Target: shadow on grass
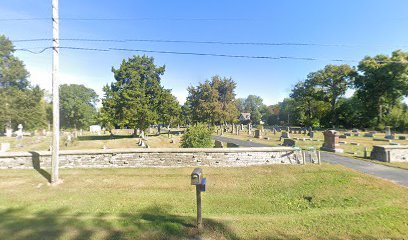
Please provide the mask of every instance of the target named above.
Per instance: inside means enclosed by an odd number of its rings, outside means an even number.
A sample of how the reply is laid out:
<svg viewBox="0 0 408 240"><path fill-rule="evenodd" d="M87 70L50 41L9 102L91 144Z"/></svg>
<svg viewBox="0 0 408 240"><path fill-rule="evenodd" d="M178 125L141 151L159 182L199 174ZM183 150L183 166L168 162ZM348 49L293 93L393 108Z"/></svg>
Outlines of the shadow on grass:
<svg viewBox="0 0 408 240"><path fill-rule="evenodd" d="M78 139L80 141L84 141L101 140L108 140L119 139L130 138L134 138L133 135L112 135L114 136L106 135L94 135L90 136L79 136Z"/></svg>
<svg viewBox="0 0 408 240"><path fill-rule="evenodd" d="M40 157L39 153L35 152L30 152L32 155L32 164L34 169L39 173L50 183L51 183L51 177L50 173L49 173L43 169L41 167L40 161Z"/></svg>
<svg viewBox="0 0 408 240"><path fill-rule="evenodd" d="M195 218L191 217L178 216L171 214L162 207L156 206L152 206L141 210L134 214L125 213L117 215L113 215L102 213L89 214L81 213L72 213L66 208L61 208L54 210L46 210L37 212L33 212L26 208L11 208L0 211L0 235L6 239L14 239L18 240L27 239L97 239L199 239L199 236L205 235L213 239L240 239L225 225L217 221L210 219L204 219L203 224L203 229L200 233L195 226Z"/></svg>

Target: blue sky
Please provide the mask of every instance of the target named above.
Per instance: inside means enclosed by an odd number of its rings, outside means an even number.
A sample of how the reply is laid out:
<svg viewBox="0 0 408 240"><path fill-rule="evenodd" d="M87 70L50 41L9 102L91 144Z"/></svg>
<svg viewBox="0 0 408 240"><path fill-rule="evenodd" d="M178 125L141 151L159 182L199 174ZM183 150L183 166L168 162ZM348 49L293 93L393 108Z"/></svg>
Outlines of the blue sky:
<svg viewBox="0 0 408 240"><path fill-rule="evenodd" d="M278 43L282 42L332 44L342 46L268 46L171 43L149 43L133 42L129 43L81 42L61 41L61 46L97 48L119 48L258 56L272 56L308 57L320 59L316 61L289 60L243 59L202 56L172 55L153 53L146 55L153 56L157 65L166 65L166 71L162 83L167 88L171 88L180 101L184 102L187 95L186 87L208 79L215 74L233 78L237 83L237 97L245 97L250 94L260 95L266 104L274 104L286 97L296 82L304 79L308 73L322 68L327 64L334 63L329 59L346 59L348 64L354 65L366 55L388 54L397 49L407 50L408 42L408 1L404 0L324 0L294 1L256 0L246 1L210 0L202 1L180 0L167 1L149 0L140 1L110 0L60 0L60 18L125 18L134 20L120 21L74 21L61 19L60 30L60 38L113 39L142 39L247 42L265 42ZM111 66L118 67L122 60L138 53L117 51L97 52L62 49L60 56L61 82L66 83L79 83L95 89L98 94L102 95L102 85L114 81ZM0 19L19 18L51 18L51 0L2 0L0 7ZM52 38L51 20L36 20L34 21L0 21L0 34L4 34L12 40L23 39ZM51 64L52 54L49 50L41 54L33 54L19 51L15 54L23 60L31 74L30 81L49 90L51 86ZM16 48L28 48L38 50L42 47L52 46L50 41L15 43Z"/></svg>

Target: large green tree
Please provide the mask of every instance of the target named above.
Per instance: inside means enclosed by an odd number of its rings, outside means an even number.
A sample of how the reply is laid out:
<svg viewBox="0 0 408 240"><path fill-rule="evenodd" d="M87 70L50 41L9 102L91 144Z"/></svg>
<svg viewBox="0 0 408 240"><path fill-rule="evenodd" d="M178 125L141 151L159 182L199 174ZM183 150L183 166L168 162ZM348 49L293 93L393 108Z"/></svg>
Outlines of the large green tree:
<svg viewBox="0 0 408 240"><path fill-rule="evenodd" d="M266 113L266 107L263 103L263 99L259 96L254 95L250 95L246 98L241 98L236 101L236 105L240 112L246 112L251 114L251 122L255 124L259 124L262 118L263 113Z"/></svg>
<svg viewBox="0 0 408 240"><path fill-rule="evenodd" d="M175 106L176 99L170 96L170 90L165 90L161 84L161 77L165 71L165 66L155 66L153 57L141 56L136 56L123 61L118 69L112 68L113 75L116 81L108 85L103 88L105 94L102 100L102 107L100 115L100 119L109 130L115 127L127 127L135 130L134 132L136 135L136 129L146 130L150 125L158 123L160 120L165 121L171 121L172 116L176 116L180 112L170 110L178 107Z"/></svg>
<svg viewBox="0 0 408 240"><path fill-rule="evenodd" d="M98 96L93 89L85 87L84 85L70 84L71 85L64 84L60 86L60 119L62 128L85 128L94 123L96 119L96 108L95 106L98 100Z"/></svg>
<svg viewBox="0 0 408 240"><path fill-rule="evenodd" d="M41 128L46 126L46 107L47 103L44 100L44 91L37 86L31 86L27 78L28 78L29 74L22 61L13 55L15 51L14 47L11 41L4 36L0 34L0 103L0 130L7 126L15 129L18 124L23 124L24 128L29 129Z"/></svg>
<svg viewBox="0 0 408 240"><path fill-rule="evenodd" d="M187 89L189 94L184 109L188 109L191 116L192 121L196 123L199 122L204 122L212 124L223 124L227 122L231 123L235 121L239 114L235 104L235 93L236 83L230 78L222 78L219 76L213 76L210 81L208 80L203 83L199 83L199 85L195 87L191 86Z"/></svg>
<svg viewBox="0 0 408 240"><path fill-rule="evenodd" d="M334 125L338 124L337 123L337 109L339 100L346 92L353 83L354 79L356 75L356 72L353 68L346 64L340 65L328 65L324 67L324 69L314 72L310 73L306 81L308 85L316 90L313 96L316 100L321 100L326 101L330 103L330 113L329 113L331 121L329 122Z"/></svg>
<svg viewBox="0 0 408 240"><path fill-rule="evenodd" d="M318 91L315 87L311 81L299 81L292 90L290 96L294 101L297 114L297 118L292 117L292 119L296 119L296 123L301 125L317 127L321 125L328 108L327 106L327 102L320 100Z"/></svg>
<svg viewBox="0 0 408 240"><path fill-rule="evenodd" d="M364 104L364 117L370 126L379 126L384 123L383 118L389 114L394 107L401 102L403 96L408 96L408 52L396 51L392 53L391 57L386 55L379 55L372 57L366 57L358 64L359 75L356 79L354 85L356 89L357 95Z"/></svg>

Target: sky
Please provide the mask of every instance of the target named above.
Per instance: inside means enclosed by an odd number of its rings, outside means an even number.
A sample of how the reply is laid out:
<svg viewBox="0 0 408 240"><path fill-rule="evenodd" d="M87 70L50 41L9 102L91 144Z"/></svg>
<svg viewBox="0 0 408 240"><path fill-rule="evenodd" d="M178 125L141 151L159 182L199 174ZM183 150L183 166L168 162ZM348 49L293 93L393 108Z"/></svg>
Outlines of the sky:
<svg viewBox="0 0 408 240"><path fill-rule="evenodd" d="M60 40L61 47L95 48L99 49L118 48L158 51L185 52L213 54L278 57L312 58L317 60L293 59L231 58L227 57L150 53L144 54L154 57L156 65L165 65L167 70L161 80L165 87L171 89L180 102L184 103L188 86L194 86L216 75L231 77L237 84L237 97L245 97L252 94L262 97L265 104L276 104L289 95L292 88L297 82L305 79L308 73L321 69L328 64L341 64L333 60L340 59L355 67L363 57L381 54L389 54L396 49L408 50L408 16L405 12L408 8L408 0L310 0L306 1L292 0L279 1L275 0L210 0L202 1L180 0L167 1L151 0L59 0L60 39L137 40L159 40L268 43L298 43L307 45L290 45L224 44L144 42L91 42ZM93 89L103 98L102 86L114 81L112 67L118 68L122 60L143 53L130 51L110 51L104 52L67 49L60 49L60 83L73 84L82 84ZM51 0L2 0L0 7L0 34L4 34L11 40L52 39ZM40 54L18 51L14 54L23 60L30 74L30 81L49 91L51 90L52 50L47 50ZM15 48L37 51L52 45L51 40L31 42L14 42Z"/></svg>

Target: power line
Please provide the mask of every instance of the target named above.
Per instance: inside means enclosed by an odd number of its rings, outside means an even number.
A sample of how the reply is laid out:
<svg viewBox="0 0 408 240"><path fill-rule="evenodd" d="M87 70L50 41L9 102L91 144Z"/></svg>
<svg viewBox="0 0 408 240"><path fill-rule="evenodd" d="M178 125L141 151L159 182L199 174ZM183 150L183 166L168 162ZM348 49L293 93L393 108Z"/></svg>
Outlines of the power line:
<svg viewBox="0 0 408 240"><path fill-rule="evenodd" d="M244 55L221 54L215 53L208 53L190 52L168 51L156 50L138 49L116 48L105 48L107 49L99 48L75 47L61 47L57 48L60 49L89 51L105 52L116 51L134 52L153 53L179 55L206 56L215 57L237 58L254 59L279 60L290 60L313 61L320 61L341 62L343 63L352 62L356 63L361 61L347 59L327 59L308 57L284 56L266 56ZM33 51L34 48L28 48L14 49L17 51L24 51L35 54L41 54L48 50L54 47L46 47L44 48L35 48L38 49L42 49L39 51ZM403 60L401 61L375 61L378 63L408 63L408 60Z"/></svg>
<svg viewBox="0 0 408 240"><path fill-rule="evenodd" d="M149 53L169 54L178 55L183 55L204 56L219 57L236 58L257 59L280 60L293 60L314 61L323 60L327 61L340 62L358 62L353 60L335 59L323 59L304 57L282 56L275 57L271 56L264 56L242 55L222 54L214 53L210 53L188 52L170 51L154 50L138 49L116 48L109 48L105 49L99 48L74 47L61 47L60 45L59 49L78 50L103 52L116 51L136 52ZM46 47L38 51L33 51L28 48L14 49L17 51L24 51L29 52L35 54L39 54L43 53L47 50L52 49L52 47Z"/></svg>
<svg viewBox="0 0 408 240"><path fill-rule="evenodd" d="M208 22L215 21L253 21L256 19L240 18L163 18L165 17L159 18L148 17L142 18L80 18L68 17L64 17L62 18L58 18L58 20L65 21L210 21ZM7 21L48 21L53 19L50 17L46 18L42 17L37 17L39 18L0 18L0 21L6 22Z"/></svg>
<svg viewBox="0 0 408 240"><path fill-rule="evenodd" d="M183 40L178 40L156 39L96 39L74 38L61 38L60 41L83 42L112 42L119 43L138 42L161 43L182 43L191 44L228 45L243 45L266 46L301 46L324 47L344 47L349 48L353 47L370 46L366 44L362 45L340 44L331 44L317 43L295 42L241 42L219 41L205 41ZM32 42L49 41L53 40L50 38L42 38L38 39L21 39L13 40L13 42ZM408 45L402 45L400 46L394 46L397 47L408 47ZM369 45L372 46L377 46L375 47L386 46L384 45Z"/></svg>

